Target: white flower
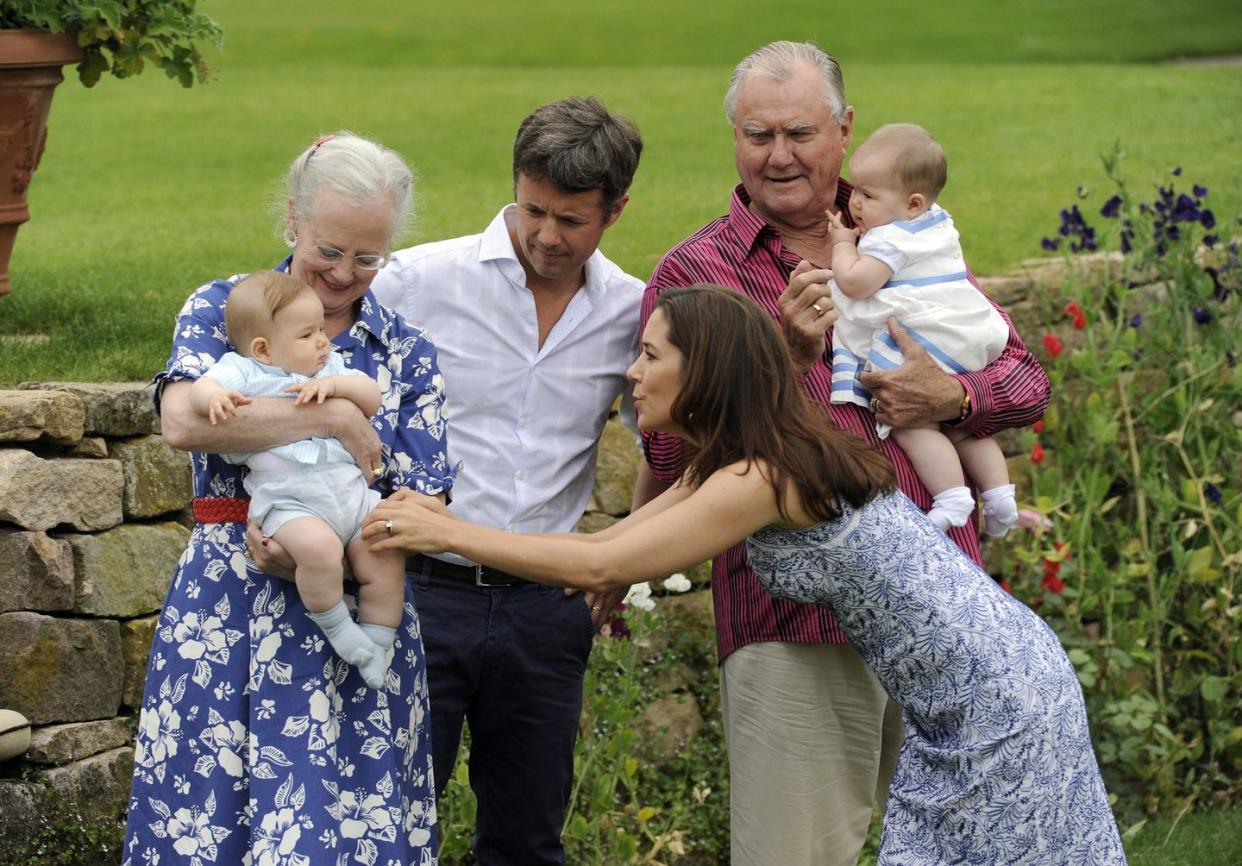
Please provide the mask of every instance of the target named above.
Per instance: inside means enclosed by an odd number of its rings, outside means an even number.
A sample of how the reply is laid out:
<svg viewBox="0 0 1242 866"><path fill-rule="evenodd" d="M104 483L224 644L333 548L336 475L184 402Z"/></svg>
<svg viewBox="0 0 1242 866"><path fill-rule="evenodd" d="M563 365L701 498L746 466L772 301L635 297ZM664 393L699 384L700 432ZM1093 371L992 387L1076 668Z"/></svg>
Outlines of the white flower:
<svg viewBox="0 0 1242 866"><path fill-rule="evenodd" d="M294 850L301 835L301 826L295 822L295 814L292 808L284 808L275 813L269 812L264 815L254 843L255 863L259 866L280 866L288 854Z"/></svg>
<svg viewBox="0 0 1242 866"><path fill-rule="evenodd" d="M688 591L692 588L692 584L684 573L675 573L663 581L662 586L667 590L680 593Z"/></svg>
<svg viewBox="0 0 1242 866"><path fill-rule="evenodd" d="M169 837L175 840L173 847L182 856L190 857L199 854L200 850L212 847L215 841L207 815L202 813L193 814L188 808L181 808L167 821L165 829Z"/></svg>
<svg viewBox="0 0 1242 866"><path fill-rule="evenodd" d="M220 767L229 775L235 778L242 778L245 762L245 754L248 743L247 729L240 721L234 720L227 723L218 724L210 728L209 732L214 742Z"/></svg>
<svg viewBox="0 0 1242 866"><path fill-rule="evenodd" d="M140 717L136 759L143 766L152 766L176 755L178 747L177 740L180 736L180 715L168 700L163 700L157 710L149 707L143 709Z"/></svg>
<svg viewBox="0 0 1242 866"><path fill-rule="evenodd" d="M381 830L392 825L392 819L386 807L384 798L377 794L368 795L360 802L353 791L343 791L340 797L342 817L340 831L343 838L360 838L369 831Z"/></svg>
<svg viewBox="0 0 1242 866"><path fill-rule="evenodd" d="M650 611L654 609L655 604L651 597L651 588L649 583L645 581L632 586L625 597L624 602L627 606L631 606L644 611Z"/></svg>
<svg viewBox="0 0 1242 866"><path fill-rule="evenodd" d="M178 653L182 658L196 660L208 653L218 653L227 647L227 641L221 620L215 616L210 616L201 621L197 612L188 612L174 628L173 639L179 644Z"/></svg>

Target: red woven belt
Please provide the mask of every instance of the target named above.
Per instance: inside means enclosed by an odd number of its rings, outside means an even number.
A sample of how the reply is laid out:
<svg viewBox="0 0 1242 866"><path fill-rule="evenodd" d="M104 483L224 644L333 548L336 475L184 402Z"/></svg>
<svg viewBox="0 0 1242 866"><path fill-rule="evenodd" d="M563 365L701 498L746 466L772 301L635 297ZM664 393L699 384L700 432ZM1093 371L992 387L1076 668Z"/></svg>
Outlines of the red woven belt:
<svg viewBox="0 0 1242 866"><path fill-rule="evenodd" d="M250 500L246 498L228 498L201 497L192 499L192 510L195 521L199 523L247 523Z"/></svg>

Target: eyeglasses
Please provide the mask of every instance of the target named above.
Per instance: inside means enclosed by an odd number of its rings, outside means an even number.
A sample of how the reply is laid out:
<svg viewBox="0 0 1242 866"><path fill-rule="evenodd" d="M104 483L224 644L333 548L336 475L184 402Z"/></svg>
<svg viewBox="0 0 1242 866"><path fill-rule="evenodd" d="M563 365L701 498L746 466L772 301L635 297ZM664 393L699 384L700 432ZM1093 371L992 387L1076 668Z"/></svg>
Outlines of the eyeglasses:
<svg viewBox="0 0 1242 866"><path fill-rule="evenodd" d="M358 269L369 271L375 271L381 269L388 262L388 255L374 254L353 255L353 262ZM342 251L330 246L316 243L312 248L323 262L334 265L342 260L345 255Z"/></svg>

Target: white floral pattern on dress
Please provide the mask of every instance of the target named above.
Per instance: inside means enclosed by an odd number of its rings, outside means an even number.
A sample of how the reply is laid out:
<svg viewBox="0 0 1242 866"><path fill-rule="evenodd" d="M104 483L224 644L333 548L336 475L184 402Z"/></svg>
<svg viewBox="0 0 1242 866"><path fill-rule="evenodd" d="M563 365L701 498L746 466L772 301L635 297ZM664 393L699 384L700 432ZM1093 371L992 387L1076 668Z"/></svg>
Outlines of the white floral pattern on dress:
<svg viewBox="0 0 1242 866"><path fill-rule="evenodd" d="M1117 866L1126 861L1090 740L1082 694L1076 675L1055 634L1035 613L1000 588L900 493L875 499L856 511L847 507L841 519L794 531L766 528L748 539L748 561L767 590L777 597L828 606L892 699L903 707L906 735L889 795L878 861L879 866L924 866L953 863Z"/></svg>
<svg viewBox="0 0 1242 866"><path fill-rule="evenodd" d="M293 584L263 575L246 559L242 524L197 524L175 574L156 630L138 728L124 863L187 866L246 864L253 866L318 866L322 864L434 864L437 841L424 656L412 593L408 593L390 670L381 690L367 688L354 668L335 656L307 616ZM432 346L420 332L366 294L356 324L334 341L346 364L376 377L383 389L382 410L373 420L383 446L385 491L406 487L431 495L449 489L455 473L447 464L442 417L443 387ZM157 383L195 379L228 349L221 312L237 277L208 284L191 295L178 316L170 362ZM243 497L242 469L206 453L191 456L196 496Z"/></svg>

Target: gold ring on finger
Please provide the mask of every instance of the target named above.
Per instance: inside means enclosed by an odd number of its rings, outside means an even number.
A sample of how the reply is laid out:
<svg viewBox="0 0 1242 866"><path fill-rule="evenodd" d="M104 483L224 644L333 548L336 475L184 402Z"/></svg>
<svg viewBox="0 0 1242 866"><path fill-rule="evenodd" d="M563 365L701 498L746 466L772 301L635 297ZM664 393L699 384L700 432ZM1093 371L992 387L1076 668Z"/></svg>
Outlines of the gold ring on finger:
<svg viewBox="0 0 1242 866"><path fill-rule="evenodd" d="M822 316L825 312L823 308L817 303L813 303L811 306L817 316Z"/></svg>
<svg viewBox="0 0 1242 866"><path fill-rule="evenodd" d="M385 529L387 533L390 537L394 535L394 526L393 521L390 519L385 521Z"/></svg>

